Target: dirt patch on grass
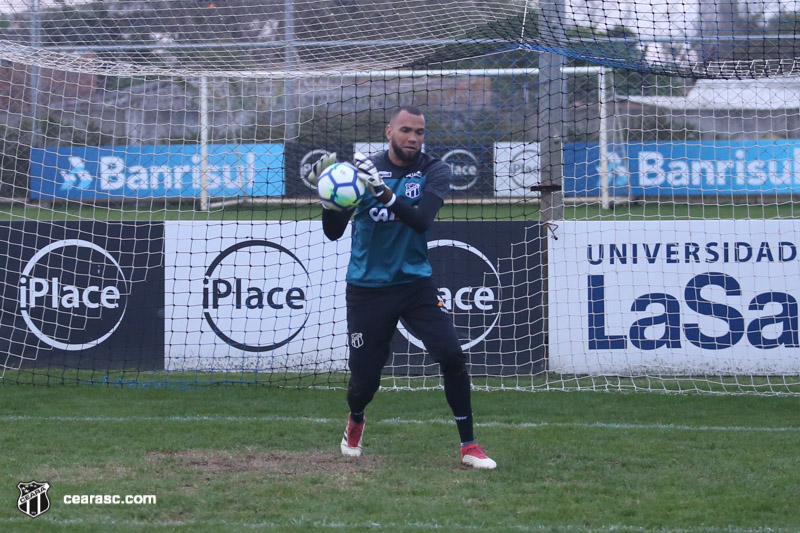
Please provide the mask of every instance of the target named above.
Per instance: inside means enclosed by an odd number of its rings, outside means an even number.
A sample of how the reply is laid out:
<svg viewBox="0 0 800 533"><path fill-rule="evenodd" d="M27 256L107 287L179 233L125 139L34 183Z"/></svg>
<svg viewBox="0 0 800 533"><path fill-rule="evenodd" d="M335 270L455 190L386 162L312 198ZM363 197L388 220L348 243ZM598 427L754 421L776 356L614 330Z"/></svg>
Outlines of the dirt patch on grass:
<svg viewBox="0 0 800 533"><path fill-rule="evenodd" d="M265 452L248 449L233 452L222 450L193 449L149 453L147 457L148 463L166 466L173 465L180 468L201 470L206 473L259 473L257 472L285 475L336 474L361 474L374 472L380 463L380 459L375 456L366 456L358 458L346 458L332 451L290 452L286 451L274 452Z"/></svg>
<svg viewBox="0 0 800 533"><path fill-rule="evenodd" d="M102 480L126 478L135 475L134 469L132 468L113 463L109 463L104 466L82 466L70 464L62 465L56 467L47 465L38 467L34 471L33 479L44 479L51 483L56 482L66 482L81 485Z"/></svg>

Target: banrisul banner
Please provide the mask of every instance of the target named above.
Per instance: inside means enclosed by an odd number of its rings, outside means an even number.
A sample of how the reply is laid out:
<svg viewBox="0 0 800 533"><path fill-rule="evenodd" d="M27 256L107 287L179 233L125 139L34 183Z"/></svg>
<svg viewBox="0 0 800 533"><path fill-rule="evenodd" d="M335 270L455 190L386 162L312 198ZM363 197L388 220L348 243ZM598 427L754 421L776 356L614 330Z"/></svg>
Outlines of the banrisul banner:
<svg viewBox="0 0 800 533"><path fill-rule="evenodd" d="M201 145L156 145L151 146L103 147L85 147L79 146L36 149L31 150L30 179L31 199L94 199L167 198L197 198L202 195ZM284 167L283 144L259 144L221 145L208 145L207 190L209 197L256 196L282 196L284 192Z"/></svg>
<svg viewBox="0 0 800 533"><path fill-rule="evenodd" d="M0 342L7 357L5 368L44 366L88 368L133 368L151 370L163 368L163 224L124 222L49 222L28 221L0 223L0 257L4 258L4 281L0 288L4 311L0 316Z"/></svg>
<svg viewBox="0 0 800 533"><path fill-rule="evenodd" d="M800 221L758 220L704 220L696 221L618 222L559 222L557 232L558 240L549 241L549 308L550 370L562 373L635 375L643 372L688 375L706 372L730 374L800 373L800 341L798 327L800 280L797 274L800 263Z"/></svg>
<svg viewBox="0 0 800 533"><path fill-rule="evenodd" d="M544 357L542 283L542 226L529 222L477 222L439 222L432 227L428 244L429 256L443 306L451 316L474 374L500 375L544 370ZM393 342L392 372L418 373L426 369L436 373L439 369L424 352L422 342L402 322Z"/></svg>
<svg viewBox="0 0 800 533"><path fill-rule="evenodd" d="M609 145L609 184L611 195L657 196L662 197L725 193L734 194L757 193L786 194L800 192L800 140L771 140L767 141L701 141L625 143ZM599 145L595 143L573 143L564 146L564 191L567 196L598 196L600 192Z"/></svg>

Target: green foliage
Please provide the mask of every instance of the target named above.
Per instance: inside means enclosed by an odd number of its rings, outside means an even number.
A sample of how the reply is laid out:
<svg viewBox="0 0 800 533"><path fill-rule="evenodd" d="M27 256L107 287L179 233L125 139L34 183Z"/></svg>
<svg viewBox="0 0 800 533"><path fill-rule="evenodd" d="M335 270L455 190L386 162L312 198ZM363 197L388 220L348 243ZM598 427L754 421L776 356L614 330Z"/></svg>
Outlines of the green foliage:
<svg viewBox="0 0 800 533"><path fill-rule="evenodd" d="M638 113L632 112L625 116L625 129L623 133L626 141L631 143L647 141L663 141L682 142L700 140L701 135L698 129L684 118L667 114L646 114L642 112Z"/></svg>
<svg viewBox="0 0 800 533"><path fill-rule="evenodd" d="M457 43L449 44L442 46L427 56L413 62L407 66L413 67L428 66L439 63L448 62L448 68L470 68L465 66L475 58L500 53L504 53L510 60L517 60L530 57L531 43L535 49L539 47L535 45L539 36L538 21L538 10L530 9L525 18L520 15L501 20L493 20L482 26L471 29L469 33L457 38Z"/></svg>
<svg viewBox="0 0 800 533"><path fill-rule="evenodd" d="M744 3L733 4L733 11L727 15L730 19L726 25L718 30L700 49L705 60L724 61L794 60L799 56L800 42L797 38L800 12L780 11L773 16L765 19L763 11L750 11Z"/></svg>
<svg viewBox="0 0 800 533"><path fill-rule="evenodd" d="M4 198L23 198L27 196L28 188L28 166L30 158L30 147L20 139L19 130L0 125L0 196Z"/></svg>

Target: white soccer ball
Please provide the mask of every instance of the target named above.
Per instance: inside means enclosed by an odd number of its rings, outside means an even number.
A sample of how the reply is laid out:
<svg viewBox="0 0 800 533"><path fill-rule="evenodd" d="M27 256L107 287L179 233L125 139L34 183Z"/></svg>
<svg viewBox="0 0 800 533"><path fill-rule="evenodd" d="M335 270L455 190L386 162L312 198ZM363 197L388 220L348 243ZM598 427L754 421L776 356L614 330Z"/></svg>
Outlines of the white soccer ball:
<svg viewBox="0 0 800 533"><path fill-rule="evenodd" d="M350 163L336 163L325 170L320 176L317 184L317 188L320 199L328 208L339 211L352 209L358 205L366 195L366 188L363 182L358 179L357 171Z"/></svg>

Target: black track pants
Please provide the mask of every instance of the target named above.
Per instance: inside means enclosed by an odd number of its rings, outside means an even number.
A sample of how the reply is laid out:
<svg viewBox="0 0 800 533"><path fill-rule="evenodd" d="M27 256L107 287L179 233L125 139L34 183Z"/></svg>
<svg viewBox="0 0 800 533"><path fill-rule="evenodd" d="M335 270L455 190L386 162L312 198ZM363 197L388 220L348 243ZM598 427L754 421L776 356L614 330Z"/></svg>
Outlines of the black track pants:
<svg viewBox="0 0 800 533"><path fill-rule="evenodd" d="M405 284L381 288L370 288L348 285L346 293L348 330L350 382L348 390L348 402L352 412L361 413L379 388L381 372L391 354L391 340L401 317L412 334L421 340L433 360L439 363L443 374L447 400L456 416L467 416L471 414L469 377L466 369L465 358L450 315L442 307L437 296L438 290L430 277Z"/></svg>

